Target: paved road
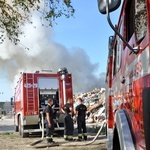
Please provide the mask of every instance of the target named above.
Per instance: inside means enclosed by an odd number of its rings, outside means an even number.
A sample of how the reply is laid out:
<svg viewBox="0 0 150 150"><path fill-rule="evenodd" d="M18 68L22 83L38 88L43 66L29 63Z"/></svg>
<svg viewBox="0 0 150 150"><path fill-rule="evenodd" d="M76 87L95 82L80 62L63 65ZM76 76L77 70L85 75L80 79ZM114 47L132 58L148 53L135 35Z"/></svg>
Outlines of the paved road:
<svg viewBox="0 0 150 150"><path fill-rule="evenodd" d="M9 117L2 117L4 118L0 119L0 133L9 132L14 132L14 119Z"/></svg>

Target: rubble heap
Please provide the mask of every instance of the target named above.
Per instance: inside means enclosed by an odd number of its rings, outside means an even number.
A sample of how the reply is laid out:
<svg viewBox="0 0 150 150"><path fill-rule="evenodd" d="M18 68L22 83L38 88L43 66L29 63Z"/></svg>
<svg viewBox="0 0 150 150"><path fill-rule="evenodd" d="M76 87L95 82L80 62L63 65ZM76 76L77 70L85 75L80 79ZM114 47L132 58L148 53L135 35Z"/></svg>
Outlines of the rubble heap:
<svg viewBox="0 0 150 150"><path fill-rule="evenodd" d="M95 123L103 121L106 118L105 113L105 90L104 88L98 89L96 88L94 89L90 92L85 93L81 93L74 95L74 107L78 106L77 105L76 99L79 97L83 99L84 101L84 103L87 107L87 112L88 112L87 114L86 123Z"/></svg>

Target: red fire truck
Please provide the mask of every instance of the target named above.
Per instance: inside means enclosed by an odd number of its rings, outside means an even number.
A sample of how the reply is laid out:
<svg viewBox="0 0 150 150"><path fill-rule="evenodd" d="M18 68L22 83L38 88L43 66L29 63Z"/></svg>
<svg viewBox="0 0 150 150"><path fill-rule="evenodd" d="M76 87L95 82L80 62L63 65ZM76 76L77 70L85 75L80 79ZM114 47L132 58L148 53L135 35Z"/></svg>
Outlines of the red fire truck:
<svg viewBox="0 0 150 150"><path fill-rule="evenodd" d="M115 27L111 21L109 13L117 9L121 5L121 0L98 0L98 6L99 10L102 14L106 14L108 22L113 30L115 34L109 38L109 48L107 70L106 77L106 81L108 86L106 99L107 115L107 137L108 141L107 145L109 150L150 150L150 0L123 0L122 3L122 9L121 9L118 23Z"/></svg>
<svg viewBox="0 0 150 150"><path fill-rule="evenodd" d="M61 107L65 104L67 99L70 98L72 99L73 97L72 80L72 76L68 72L66 68L60 68L57 73L46 73L37 71L34 73L22 73L20 78L15 89L14 100L15 129L16 133L18 130L20 134L23 138L29 135L29 133L40 132L42 128L41 111L43 111L47 105L48 98L52 98L54 101L53 109L58 121L55 127L55 130L63 130L64 128L63 119L63 115L61 111Z"/></svg>

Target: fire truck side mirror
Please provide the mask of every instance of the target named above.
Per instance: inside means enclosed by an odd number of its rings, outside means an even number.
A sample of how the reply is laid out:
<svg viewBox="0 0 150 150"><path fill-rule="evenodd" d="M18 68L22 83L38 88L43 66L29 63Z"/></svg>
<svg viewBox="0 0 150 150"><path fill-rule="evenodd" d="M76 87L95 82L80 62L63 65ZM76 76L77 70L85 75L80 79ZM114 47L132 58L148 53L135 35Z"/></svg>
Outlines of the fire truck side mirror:
<svg viewBox="0 0 150 150"><path fill-rule="evenodd" d="M106 5L110 6L107 8L109 8L109 12L111 12L115 10L120 6L121 2L121 0L97 0L98 4L98 8L100 12L100 13L105 14L106 14ZM108 1L109 3L110 4L107 3Z"/></svg>

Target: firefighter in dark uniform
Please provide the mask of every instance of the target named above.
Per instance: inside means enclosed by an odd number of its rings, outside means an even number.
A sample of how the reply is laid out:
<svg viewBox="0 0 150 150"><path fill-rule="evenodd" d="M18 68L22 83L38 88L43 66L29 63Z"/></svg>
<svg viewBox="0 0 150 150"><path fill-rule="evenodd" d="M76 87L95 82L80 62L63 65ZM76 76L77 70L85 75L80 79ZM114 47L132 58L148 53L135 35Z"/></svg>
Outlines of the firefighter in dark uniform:
<svg viewBox="0 0 150 150"><path fill-rule="evenodd" d="M48 104L46 108L45 107L46 119L46 135L47 143L54 144L52 143L56 143L53 141L54 125L54 121L55 121L53 110L52 107L53 103L53 99L48 99Z"/></svg>
<svg viewBox="0 0 150 150"><path fill-rule="evenodd" d="M65 115L64 116L64 139L68 141L72 141L73 139L73 133L74 129L73 118L72 119L73 114L72 99L69 98L66 104L63 106L62 111Z"/></svg>
<svg viewBox="0 0 150 150"><path fill-rule="evenodd" d="M77 105L75 110L76 110L77 125L78 131L78 141L81 141L83 136L83 140L87 140L87 136L86 121L85 120L87 108L82 102L83 102L82 98L78 98L77 100L78 104L79 105Z"/></svg>

